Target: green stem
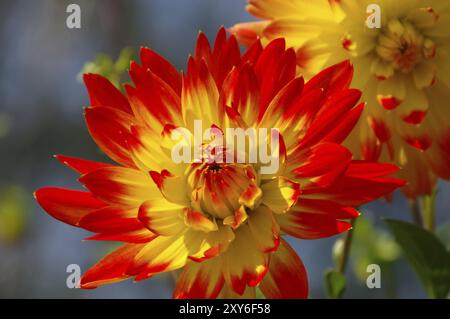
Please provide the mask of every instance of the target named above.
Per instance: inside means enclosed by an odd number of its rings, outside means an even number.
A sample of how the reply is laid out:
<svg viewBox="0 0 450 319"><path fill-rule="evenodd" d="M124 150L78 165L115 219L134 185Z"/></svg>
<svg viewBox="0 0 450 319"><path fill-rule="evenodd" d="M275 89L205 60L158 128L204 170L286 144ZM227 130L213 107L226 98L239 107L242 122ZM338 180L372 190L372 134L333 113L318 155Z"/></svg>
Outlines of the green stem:
<svg viewBox="0 0 450 319"><path fill-rule="evenodd" d="M430 230L428 231L434 232L435 226L435 201L437 192L436 188L432 193L431 195L424 196L423 199L423 207L424 225L425 229Z"/></svg>
<svg viewBox="0 0 450 319"><path fill-rule="evenodd" d="M413 219L414 223L422 227L423 227L423 222L419 204L418 205L418 200L415 198L409 201L411 214Z"/></svg>
<svg viewBox="0 0 450 319"><path fill-rule="evenodd" d="M344 274L345 272L349 257L350 253L353 236L353 233L356 219L352 219L351 221L352 229L349 230L345 235L344 244L342 253L337 269L341 274Z"/></svg>

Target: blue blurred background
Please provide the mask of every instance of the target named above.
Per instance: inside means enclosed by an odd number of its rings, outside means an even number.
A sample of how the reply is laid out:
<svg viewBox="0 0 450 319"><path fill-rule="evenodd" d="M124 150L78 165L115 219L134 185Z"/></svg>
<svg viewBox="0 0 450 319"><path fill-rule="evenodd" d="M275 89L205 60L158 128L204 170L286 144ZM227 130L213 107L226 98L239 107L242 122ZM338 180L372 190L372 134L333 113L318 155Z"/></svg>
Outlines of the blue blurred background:
<svg viewBox="0 0 450 319"><path fill-rule="evenodd" d="M52 154L62 154L91 159L105 160L85 130L82 107L89 103L84 86L76 78L86 61L94 59L97 53L102 52L116 58L122 48L130 46L137 51L140 46L151 47L171 61L179 69L184 68L187 57L193 50L199 30L204 31L212 42L220 25L230 26L253 18L245 11L245 0L145 0L60 1L2 0L0 6L0 207L4 212L0 224L0 298L169 298L174 284L173 276L165 274L136 284L129 281L92 290L69 289L66 285L66 266L78 263L84 272L115 245L105 243L80 240L89 236L88 232L65 225L45 214L32 198L32 192L40 187L49 185L82 189L76 181L77 175L53 160ZM353 260L347 272L350 282L345 298L425 298L422 287L408 264L401 258L389 265L389 271L382 269L382 289L368 289L356 270L357 264L371 259ZM333 267L331 251L335 238L313 241L290 240L304 261L309 274L312 298L324 298L323 274L327 268ZM390 204L381 201L364 208L366 218L373 221L377 228L383 229L382 217L410 220L407 202L397 193ZM437 204L438 224L449 219L450 189L448 184L441 183ZM66 6L74 2L81 6L82 29L68 29L66 25ZM364 254L365 247L360 247L358 254Z"/></svg>

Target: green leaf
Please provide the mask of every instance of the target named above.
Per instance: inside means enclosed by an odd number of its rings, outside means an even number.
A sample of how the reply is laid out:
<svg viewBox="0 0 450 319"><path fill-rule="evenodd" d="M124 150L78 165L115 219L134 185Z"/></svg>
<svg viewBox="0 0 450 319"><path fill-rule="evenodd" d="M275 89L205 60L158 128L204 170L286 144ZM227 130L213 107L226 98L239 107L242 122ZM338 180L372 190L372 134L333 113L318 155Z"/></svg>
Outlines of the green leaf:
<svg viewBox="0 0 450 319"><path fill-rule="evenodd" d="M408 223L400 221L388 219L386 222L390 228L399 244L402 248L405 256L420 278L428 294L432 298L445 298L449 292L450 286L450 253L439 239L432 233L418 226Z"/></svg>
<svg viewBox="0 0 450 319"><path fill-rule="evenodd" d="M11 243L19 239L19 238L23 233L25 229L27 220L27 195L22 189L16 186L9 186L0 188L0 241L8 243Z"/></svg>
<svg viewBox="0 0 450 319"><path fill-rule="evenodd" d="M362 215L358 218L356 226L353 231L353 240L351 249L350 258L352 269L355 275L358 280L365 283L367 278L367 265L372 264L383 264L384 268L389 267L397 260L398 260L401 254L401 249L395 240L393 235L386 231L375 226L373 221L368 213L366 215Z"/></svg>
<svg viewBox="0 0 450 319"><path fill-rule="evenodd" d="M329 298L336 299L341 298L341 297L345 291L346 287L346 279L344 275L336 270L330 269L325 272L325 276L324 276L327 295Z"/></svg>
<svg viewBox="0 0 450 319"><path fill-rule="evenodd" d="M120 85L123 75L125 75L128 68L133 57L133 49L129 47L122 49L118 58L115 62L109 55L102 53L97 54L94 60L86 62L81 71L78 75L78 78L81 82L83 73L93 73L101 75L105 77L114 84L117 88L122 89L122 86Z"/></svg>
<svg viewBox="0 0 450 319"><path fill-rule="evenodd" d="M450 223L445 223L447 224L442 225L438 228L436 232L436 236L442 241L447 248L447 250L450 250Z"/></svg>
<svg viewBox="0 0 450 319"><path fill-rule="evenodd" d="M129 68L130 64L130 62L133 58L134 53L132 48L131 47L127 47L123 49L122 49L117 60L116 61L114 66L116 71L119 73L124 72Z"/></svg>

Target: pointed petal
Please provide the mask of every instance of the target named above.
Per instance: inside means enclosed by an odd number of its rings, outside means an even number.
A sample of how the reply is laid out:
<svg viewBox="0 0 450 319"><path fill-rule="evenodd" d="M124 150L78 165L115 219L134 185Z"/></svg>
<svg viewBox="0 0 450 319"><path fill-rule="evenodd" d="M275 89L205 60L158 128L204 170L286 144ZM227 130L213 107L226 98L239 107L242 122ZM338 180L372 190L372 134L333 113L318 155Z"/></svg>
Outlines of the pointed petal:
<svg viewBox="0 0 450 319"><path fill-rule="evenodd" d="M195 262L190 262L184 267L183 271L178 279L173 295L174 298L179 299L197 299L216 298L223 287L224 281L223 276L220 270L221 268L221 258L213 258L213 259L199 263Z"/></svg>
<svg viewBox="0 0 450 319"><path fill-rule="evenodd" d="M211 60L211 47L209 42L206 36L203 32L199 32L197 39L195 50L195 60L200 61L198 60L204 59L207 63L209 66L212 61Z"/></svg>
<svg viewBox="0 0 450 319"><path fill-rule="evenodd" d="M238 294L238 293L234 291L232 287L225 283L222 288L221 292L217 298L220 299L255 299L256 297L256 288L247 286L242 294Z"/></svg>
<svg viewBox="0 0 450 319"><path fill-rule="evenodd" d="M353 66L350 61L343 61L324 70L314 77L308 81L305 85L305 91L316 88L322 88L326 94L330 95L344 90L349 88L353 77Z"/></svg>
<svg viewBox="0 0 450 319"><path fill-rule="evenodd" d="M81 219L89 213L106 205L105 203L97 199L89 192L79 191L61 188L53 188L50 187L46 188L41 188L34 193L35 198L44 210L53 217L63 222L74 226L78 226Z"/></svg>
<svg viewBox="0 0 450 319"><path fill-rule="evenodd" d="M258 105L259 101L259 89L253 67L247 63L240 68L234 68L227 76L223 83L220 98L220 105L225 108L227 106L231 108L240 115L246 126L252 126L256 121L257 115L254 109L255 105Z"/></svg>
<svg viewBox="0 0 450 319"><path fill-rule="evenodd" d="M77 172L81 174L85 174L91 172L100 168L111 166L111 164L104 163L87 160L77 158L68 156L60 155L55 155L55 158L62 163Z"/></svg>
<svg viewBox="0 0 450 319"><path fill-rule="evenodd" d="M350 176L359 177L380 177L389 175L394 173L400 170L398 166L392 164L382 163L367 161L353 160L349 166L346 175Z"/></svg>
<svg viewBox="0 0 450 319"><path fill-rule="evenodd" d="M147 244L125 244L108 255L101 260L86 272L81 279L81 288L95 288L101 285L117 282L127 279L130 276L125 273L136 256Z"/></svg>
<svg viewBox="0 0 450 319"><path fill-rule="evenodd" d="M333 236L351 229L351 226L348 222L337 220L334 216L321 213L300 211L300 210L295 209L285 214L276 216L276 219L280 226L281 230L292 236L303 239L318 239Z"/></svg>
<svg viewBox="0 0 450 319"><path fill-rule="evenodd" d="M198 239L200 238L199 245L194 249L194 253L189 255L189 259L197 262L201 262L217 256L221 254L227 250L230 244L235 238L234 232L227 225L223 225L217 224L218 230L206 233L202 231L197 231L191 229L189 233L194 237Z"/></svg>
<svg viewBox="0 0 450 319"><path fill-rule="evenodd" d="M339 203L328 200L312 198L308 198L307 196L303 196L300 201L298 201L295 207L295 210L303 211L304 212L318 214L332 217L336 219L352 219L358 217L360 214L355 208L341 205Z"/></svg>
<svg viewBox="0 0 450 319"><path fill-rule="evenodd" d="M239 67L241 62L240 51L236 38L233 34L227 39L225 27L221 27L218 32L213 48L212 53L212 57L211 61L210 70L214 78L218 88L221 88L223 81L227 75L233 67Z"/></svg>
<svg viewBox="0 0 450 319"><path fill-rule="evenodd" d="M125 96L107 79L99 75L95 74L84 74L83 78L89 94L91 106L104 106L114 108L130 114L132 113L129 103Z"/></svg>
<svg viewBox="0 0 450 319"><path fill-rule="evenodd" d="M272 99L261 120L259 126L263 128L271 128L275 127L280 129L281 133L291 128L296 124L291 118L296 114L288 111L290 110L301 96L304 83L303 78L296 78L291 81L278 92L276 96Z"/></svg>
<svg viewBox="0 0 450 319"><path fill-rule="evenodd" d="M324 139L325 142L337 143L339 144L343 142L347 138L354 128L358 122L365 107L365 103L361 103L349 111L347 115L341 120L341 122L336 124L330 131Z"/></svg>
<svg viewBox="0 0 450 319"><path fill-rule="evenodd" d="M187 125L187 128L192 132L194 120L202 119L203 123L202 122L203 127L210 127L214 125L220 124L219 119L219 94L218 87L209 68L207 66L204 60L197 62L191 57L188 62L188 67L186 75L183 78L183 87L181 101L184 121Z"/></svg>
<svg viewBox="0 0 450 319"><path fill-rule="evenodd" d="M269 207L274 213L279 214L285 213L287 211L294 205L299 197L300 193L300 185L297 183L292 181L285 177L279 177L267 182L261 186L263 193L263 199L262 203Z"/></svg>
<svg viewBox="0 0 450 319"><path fill-rule="evenodd" d="M158 273L171 271L183 267L188 260L188 256L197 249L202 239L197 232L194 237L194 233L187 231L174 236L159 236L146 245L135 257L133 262L127 270L127 274L135 276L135 280L142 280L150 277Z"/></svg>
<svg viewBox="0 0 450 319"><path fill-rule="evenodd" d="M260 84L260 99L258 119L261 119L265 112L269 104L277 93L288 83L295 78L296 70L296 58L295 51L292 49L285 50L285 43L284 39L276 39L268 44L261 54L255 66L255 71Z"/></svg>
<svg viewBox="0 0 450 319"><path fill-rule="evenodd" d="M271 252L275 251L278 247L280 240L280 229L278 224L275 219L271 210L267 207L261 204L257 209L252 212L248 219L248 226L253 237L259 249L263 252Z"/></svg>
<svg viewBox="0 0 450 319"><path fill-rule="evenodd" d="M228 29L229 32L235 36L240 43L248 47L252 45L256 41L258 41L259 36L262 32L266 26L268 22L264 21L253 21L251 22L239 23Z"/></svg>
<svg viewBox="0 0 450 319"><path fill-rule="evenodd" d="M146 124L147 129L151 130L158 134L161 132L164 125L168 123L181 124L181 106L180 95L175 92L170 86L154 73L148 70L145 75L141 80L140 84L135 88L129 85L125 86L126 92L136 119L141 123Z"/></svg>
<svg viewBox="0 0 450 319"><path fill-rule="evenodd" d="M187 196L186 184L183 177L179 176L172 175L168 170L164 170L160 173L154 171L150 171L150 175L152 179L155 184L159 189L162 195L170 202L185 206L191 205ZM174 190L178 190L175 193Z"/></svg>
<svg viewBox="0 0 450 319"><path fill-rule="evenodd" d="M240 206L235 212L234 215L232 215L228 216L223 219L223 224L232 227L233 229L237 229L240 225L248 219L248 215L244 206Z"/></svg>
<svg viewBox="0 0 450 319"><path fill-rule="evenodd" d="M203 214L199 212L195 211L191 209L188 209L184 210L184 218L186 225L190 226L192 229L200 231L207 232L217 231L218 227L215 221L212 220Z"/></svg>
<svg viewBox="0 0 450 319"><path fill-rule="evenodd" d="M345 206L351 206L356 207L374 200L391 193L396 189L405 185L405 181L400 179L392 178L369 177L365 178L349 176L343 176L340 181L326 189L318 191L320 193L321 198L333 200ZM311 191L312 195L315 191Z"/></svg>
<svg viewBox="0 0 450 319"><path fill-rule="evenodd" d="M315 186L327 187L336 181L347 169L352 159L352 153L346 148L339 144L329 143L321 143L307 150L302 154L298 154L294 161L301 163L301 165L293 170L294 177L302 180L302 188L308 188L311 184Z"/></svg>
<svg viewBox="0 0 450 319"><path fill-rule="evenodd" d="M240 195L239 200L239 204L240 204L253 210L253 209L259 205L263 196L262 190L256 184L252 182L253 183L250 183L247 189Z"/></svg>
<svg viewBox="0 0 450 319"><path fill-rule="evenodd" d="M102 151L115 161L125 166L135 167L133 160L130 156L126 140L130 132L130 127L135 121L134 117L124 112L108 107L95 107L85 109L85 118L91 136Z"/></svg>
<svg viewBox="0 0 450 319"><path fill-rule="evenodd" d="M301 147L308 147L321 141L333 140L336 135L335 129L336 127L335 123L340 123L349 117L349 113L354 107L361 96L361 91L354 89L348 89L335 94L333 97L328 99L323 106L321 112L316 117L305 136L301 141Z"/></svg>
<svg viewBox="0 0 450 319"><path fill-rule="evenodd" d="M245 225L238 228L235 232L236 237L231 243L226 252L222 255L224 259L223 273L224 275L225 281L237 294L241 295L245 292L246 286L254 287L261 281L267 271L269 262L269 255L260 251L251 232L250 228Z"/></svg>
<svg viewBox="0 0 450 319"><path fill-rule="evenodd" d="M243 63L250 62L253 64L255 64L257 60L258 60L260 55L263 50L263 48L260 40L259 39L249 46L247 50L243 53L242 58Z"/></svg>
<svg viewBox="0 0 450 319"><path fill-rule="evenodd" d="M136 230L132 231L125 231L114 233L100 233L96 235L86 238L83 240L96 241L111 241L115 242L134 243L136 244L147 243L157 237L152 233L145 227L141 226L141 229Z"/></svg>
<svg viewBox="0 0 450 319"><path fill-rule="evenodd" d="M308 297L308 280L306 270L301 260L295 252L286 241L282 240L279 248L275 253L271 255L269 270L259 286L266 298L275 299L304 299Z"/></svg>
<svg viewBox="0 0 450 319"><path fill-rule="evenodd" d="M124 167L111 166L99 169L84 175L79 179L96 197L114 205L129 207L138 207L145 201L153 198L157 198L161 196L159 191L154 185L152 181L148 175L138 170Z"/></svg>
<svg viewBox="0 0 450 319"><path fill-rule="evenodd" d="M179 72L163 57L152 50L148 48L141 48L141 53L140 51L142 65L145 69L149 69L169 85L170 85L175 92L179 95L181 92L181 76Z"/></svg>
<svg viewBox="0 0 450 319"><path fill-rule="evenodd" d="M101 233L112 233L126 231L130 231L144 228L137 218L138 211L137 208L131 208L127 209L119 207L114 207L108 206L94 211L83 217L79 222L79 226L89 231Z"/></svg>
<svg viewBox="0 0 450 319"><path fill-rule="evenodd" d="M153 233L163 236L171 236L179 233L186 228L186 226L182 218L185 207L168 202L165 198L157 198L144 202L139 209L138 220L144 225Z"/></svg>

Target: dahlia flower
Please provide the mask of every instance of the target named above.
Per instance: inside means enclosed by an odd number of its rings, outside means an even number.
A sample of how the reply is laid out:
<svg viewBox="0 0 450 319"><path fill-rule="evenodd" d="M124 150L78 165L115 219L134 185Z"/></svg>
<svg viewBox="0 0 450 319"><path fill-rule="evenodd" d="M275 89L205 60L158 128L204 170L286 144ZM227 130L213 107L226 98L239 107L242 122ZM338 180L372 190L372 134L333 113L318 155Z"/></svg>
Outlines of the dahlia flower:
<svg viewBox="0 0 450 319"><path fill-rule="evenodd" d="M398 175L407 180L407 185L402 189L408 197L430 194L438 177L450 180L450 109L448 105L450 97L450 2L440 0L414 0L408 1L374 0L249 0L247 11L263 20L239 24L230 29L242 43L249 44L259 37L265 45L274 38L285 37L287 45L295 48L298 73L308 78L323 68L334 64L341 60L350 59L355 67L354 86L363 92L363 99L368 105L363 112L362 119L346 142L357 158L378 159L395 163L403 167ZM374 18L366 15L366 10L376 3L381 10L381 28L369 28L365 21Z"/></svg>
<svg viewBox="0 0 450 319"><path fill-rule="evenodd" d="M131 62L130 75L134 85L125 85L126 96L100 75L88 74L84 78L92 105L85 110L86 122L92 137L100 148L118 164L102 163L65 156L56 156L58 160L81 174L80 181L89 191L82 191L57 188L42 188L35 193L38 203L52 216L64 222L96 233L90 240L111 240L125 243L85 273L81 280L82 288L91 288L133 277L137 281L149 278L156 274L181 269L174 292L175 298L254 297L257 285L267 298L305 298L309 292L305 266L282 235L289 235L303 239L318 239L346 231L351 227L348 221L359 215L355 207L385 195L403 185L403 181L387 176L398 170L395 165L354 160L351 153L341 144L357 121L363 109L363 104L357 104L361 94L358 90L349 88L353 72L351 64L344 62L328 68L307 82L296 76L295 51L286 47L283 39L274 40L264 48L256 41L242 56L234 36L227 38L224 28L219 31L212 50L204 34L200 33L194 55L188 58L187 73L180 73L165 59L148 48L141 48L141 65ZM172 161L171 151L178 140L172 140L175 128L192 128L193 120L202 120L205 126L223 130L227 128L279 128L280 145L275 151L279 159L279 170L270 174L261 174L260 163L211 161L207 158L189 163ZM229 140L222 148L210 153L213 157L228 150ZM203 141L202 149L210 147L212 141Z"/></svg>

